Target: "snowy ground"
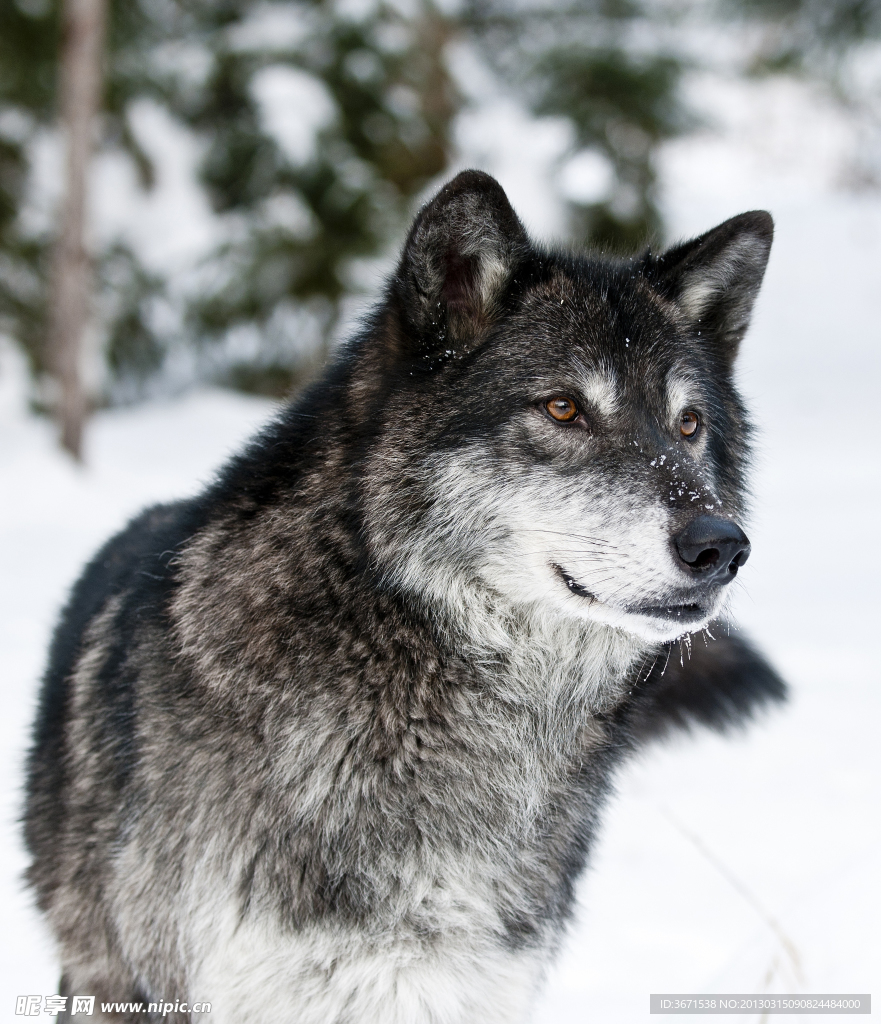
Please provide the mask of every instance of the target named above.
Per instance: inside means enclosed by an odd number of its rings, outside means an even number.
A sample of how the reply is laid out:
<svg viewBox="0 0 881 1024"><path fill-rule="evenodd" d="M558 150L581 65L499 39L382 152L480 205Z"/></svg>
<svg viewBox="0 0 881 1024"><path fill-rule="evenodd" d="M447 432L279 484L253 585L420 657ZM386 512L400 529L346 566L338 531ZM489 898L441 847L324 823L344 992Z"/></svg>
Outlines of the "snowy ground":
<svg viewBox="0 0 881 1024"><path fill-rule="evenodd" d="M729 111L729 132L718 142L709 136L670 148L665 163L670 220L682 234L702 230L741 210L764 206L776 214L777 239L758 313L742 355L742 383L761 428L752 551L737 601L739 620L770 654L792 686L792 703L733 740L698 734L649 752L623 775L591 870L582 884L580 916L538 1011L541 1024L645 1021L650 992L873 992L881 991L881 883L878 878L880 768L876 736L881 703L876 634L879 606L877 396L881 370L880 302L881 197L842 195L833 189L823 155L834 143L835 123L799 106L784 92L718 100ZM143 504L193 492L219 462L272 411L268 403L219 392L200 392L176 401L98 415L89 430L87 469L73 468L56 449L48 425L23 414L13 361L7 352L0 366L0 538L0 642L4 704L0 724L0 900L6 910L0 961L0 1013L12 1019L14 995L55 992L58 972L51 945L19 882L24 863L15 821L20 809L20 767L48 636L66 589L97 545ZM756 133L755 119L771 127Z"/></svg>

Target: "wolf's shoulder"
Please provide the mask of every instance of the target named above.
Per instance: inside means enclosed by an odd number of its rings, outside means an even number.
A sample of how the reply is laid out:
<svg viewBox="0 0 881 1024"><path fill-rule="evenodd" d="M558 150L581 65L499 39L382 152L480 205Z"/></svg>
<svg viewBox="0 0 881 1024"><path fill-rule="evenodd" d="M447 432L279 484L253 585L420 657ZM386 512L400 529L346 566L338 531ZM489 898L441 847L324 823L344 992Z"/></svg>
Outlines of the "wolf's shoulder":
<svg viewBox="0 0 881 1024"><path fill-rule="evenodd" d="M203 522L206 510L204 501L191 499L151 506L137 514L124 528L104 544L88 564L73 587L55 633L50 653L47 678L62 677L70 671L89 624L110 599L127 590L156 590L155 584L170 579L174 555Z"/></svg>

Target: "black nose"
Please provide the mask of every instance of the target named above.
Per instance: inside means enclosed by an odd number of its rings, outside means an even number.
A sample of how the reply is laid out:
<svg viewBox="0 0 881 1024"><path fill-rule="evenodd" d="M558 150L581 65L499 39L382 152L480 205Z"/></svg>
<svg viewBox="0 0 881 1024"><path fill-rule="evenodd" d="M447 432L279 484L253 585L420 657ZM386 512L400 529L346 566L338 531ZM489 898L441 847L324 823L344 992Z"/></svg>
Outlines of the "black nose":
<svg viewBox="0 0 881 1024"><path fill-rule="evenodd" d="M701 576L705 582L728 583L735 577L739 568L745 563L750 554L751 546L744 532L732 521L705 515L693 519L685 529L674 538L674 543L681 559L692 572Z"/></svg>

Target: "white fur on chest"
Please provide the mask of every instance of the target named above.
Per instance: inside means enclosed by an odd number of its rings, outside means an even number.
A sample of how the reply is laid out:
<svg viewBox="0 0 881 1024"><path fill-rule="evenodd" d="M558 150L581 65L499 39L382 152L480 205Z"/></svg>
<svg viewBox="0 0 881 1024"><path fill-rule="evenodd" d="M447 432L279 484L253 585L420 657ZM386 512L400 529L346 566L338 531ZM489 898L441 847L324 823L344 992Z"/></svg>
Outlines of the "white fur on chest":
<svg viewBox="0 0 881 1024"><path fill-rule="evenodd" d="M430 940L396 934L368 935L359 931L317 925L292 934L263 921L220 931L189 986L193 998L211 1002L211 1024L385 1024L517 1024L527 1021L546 961L545 952L504 950L484 937L465 931Z"/></svg>

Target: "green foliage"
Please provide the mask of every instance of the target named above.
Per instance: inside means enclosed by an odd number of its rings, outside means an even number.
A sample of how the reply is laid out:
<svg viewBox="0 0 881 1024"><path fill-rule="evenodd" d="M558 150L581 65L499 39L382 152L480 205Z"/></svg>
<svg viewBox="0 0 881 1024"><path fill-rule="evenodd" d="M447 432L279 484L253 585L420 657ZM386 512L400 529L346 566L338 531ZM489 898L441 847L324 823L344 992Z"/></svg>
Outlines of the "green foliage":
<svg viewBox="0 0 881 1024"><path fill-rule="evenodd" d="M28 178L28 146L37 128L51 122L53 111L58 35L57 4L6 1L0 8L0 328L14 334L24 347L33 371L38 373L44 370L43 339L46 327L46 280L48 259L46 240L25 236L20 229L19 212L25 200Z"/></svg>
<svg viewBox="0 0 881 1024"><path fill-rule="evenodd" d="M145 270L129 247L118 243L102 256L99 277L105 297L106 358L109 369L117 379L129 382L137 388L159 369L165 356L165 348L158 333L152 326L152 312L157 299L164 295L165 290L162 278Z"/></svg>
<svg viewBox="0 0 881 1024"><path fill-rule="evenodd" d="M4 237L0 254L0 328L13 336L22 346L34 375L38 376L46 371L44 340L47 328L46 301L46 283L48 276L48 246L42 241L17 237L15 233L11 232Z"/></svg>
<svg viewBox="0 0 881 1024"><path fill-rule="evenodd" d="M224 239L183 284L146 270L133 250L117 241L95 257L97 302L108 373L117 396L138 394L162 366L171 345L189 343L197 353L227 353L206 361L218 379L243 389L280 394L302 382L322 358L360 261L377 256L404 227L415 197L450 164L452 125L463 104L446 66L449 44L463 40L475 45L498 76L535 114L564 118L572 125L573 153L585 149L602 154L614 173L610 192L593 203L571 203L572 235L605 247L633 249L662 232L655 161L659 147L696 123L681 99L681 82L691 63L677 42L671 4L646 0L465 0L456 16L441 13L431 0L367 0L359 5L337 0L110 0L101 147L127 153L145 190L152 187L157 173L131 122L133 104L148 98L196 135L204 150L199 175ZM30 161L35 138L55 125L60 0L5 0L0 6L0 326L25 346L35 374L45 372L44 346L50 237L25 228ZM881 7L876 0L718 0L717 13L762 27L751 70L831 75L854 47L881 36ZM293 144L274 121L266 84L292 89L288 113L315 118L314 135ZM311 350L298 345L295 331L314 340ZM235 340L247 336L256 344L243 353Z"/></svg>
<svg viewBox="0 0 881 1024"><path fill-rule="evenodd" d="M473 0L468 20L485 53L504 77L518 84L534 113L568 118L573 127L576 147L594 150L609 160L616 182L608 196L593 204L570 204L573 236L613 250L630 251L661 233L655 157L659 144L687 130L693 123L680 98L680 82L688 63L664 41L662 13L643 0L579 0L565 7L526 0L513 10L502 0Z"/></svg>
<svg viewBox="0 0 881 1024"><path fill-rule="evenodd" d="M876 0L726 0L725 6L730 15L763 25L766 31L748 69L754 74L796 73L837 79L842 64L855 46L881 38L881 4Z"/></svg>
<svg viewBox="0 0 881 1024"><path fill-rule="evenodd" d="M846 47L854 43L877 38L881 33L881 7L876 0L727 0L732 12L798 32L802 42L810 41L815 45L825 47Z"/></svg>
<svg viewBox="0 0 881 1024"><path fill-rule="evenodd" d="M48 123L54 114L56 73L59 39L59 3L55 0L5 0L0 7L0 104L13 106L41 123Z"/></svg>
<svg viewBox="0 0 881 1024"><path fill-rule="evenodd" d="M416 194L447 165L450 152L449 129L459 103L443 58L451 27L428 0L418 3L407 17L393 4L377 3L357 17L332 0L268 4L250 0L113 0L110 13L104 87L103 146L127 151L145 188L152 186L155 170L129 122L132 101L149 97L198 134L206 149L200 176L215 209L228 227L227 240L202 269L200 293L178 298L181 329L195 343L222 340L242 325L262 330L282 306L304 303L318 315L325 343L337 319L341 301L351 289L351 261L380 253L391 234L401 228ZM29 129L22 141L0 140L0 310L5 326L27 346L35 369L42 369L40 308L46 303L46 239L21 239L15 218L23 203L28 147L38 126L53 123L59 2L21 1L19 6L5 4L0 19L0 107L23 112ZM108 368L115 379L142 380L161 365L168 342L151 327L150 309L163 289L127 249L118 246L97 258L98 289ZM262 72L282 67L309 76L326 95L329 115L309 153L297 160L271 130L254 88ZM281 43L253 29L267 15L301 25L299 37ZM301 372L291 345L287 373L292 384Z"/></svg>
<svg viewBox="0 0 881 1024"><path fill-rule="evenodd" d="M661 233L654 157L660 143L683 132L691 123L677 95L683 68L682 61L670 55L632 56L621 48L593 49L569 45L546 52L538 62L539 99L536 112L568 116L574 123L577 145L597 149L611 162L617 183L609 199L574 211L579 234L600 245L631 251Z"/></svg>
<svg viewBox="0 0 881 1024"><path fill-rule="evenodd" d="M232 364L218 376L217 381L224 386L249 394L261 395L278 399L284 398L307 383L316 368L312 361L304 360L293 366L286 362L277 361L240 361Z"/></svg>
<svg viewBox="0 0 881 1024"><path fill-rule="evenodd" d="M18 203L26 173L26 164L22 147L7 139L0 138L0 237L5 238L17 215Z"/></svg>
<svg viewBox="0 0 881 1024"><path fill-rule="evenodd" d="M211 69L202 88L178 107L178 112L209 143L201 174L218 213L245 215L248 228L219 252L214 286L190 309L190 322L200 337L216 337L239 325L254 324L263 327L283 303L306 303L322 311L324 338L332 331L342 299L350 289L349 270L352 260L380 253L390 235L401 227L415 195L448 164L449 130L458 101L443 60L449 25L427 2L421 5L415 18L404 18L394 7L380 3L359 19L345 17L338 4L325 1L303 5L300 11L310 30L301 43L270 51L239 43L228 22L210 41ZM289 67L320 83L332 110L307 159L296 160L267 130L254 85L263 69Z"/></svg>

